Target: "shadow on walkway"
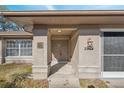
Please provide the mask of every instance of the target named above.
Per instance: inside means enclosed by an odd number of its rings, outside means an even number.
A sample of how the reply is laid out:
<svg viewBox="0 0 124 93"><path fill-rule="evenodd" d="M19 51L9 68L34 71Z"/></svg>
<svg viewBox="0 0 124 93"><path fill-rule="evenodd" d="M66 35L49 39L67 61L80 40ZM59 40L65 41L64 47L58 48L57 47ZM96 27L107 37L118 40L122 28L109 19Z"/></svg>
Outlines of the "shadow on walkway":
<svg viewBox="0 0 124 93"><path fill-rule="evenodd" d="M65 65L68 63L58 63L54 65L50 68L50 75L49 76L55 73Z"/></svg>

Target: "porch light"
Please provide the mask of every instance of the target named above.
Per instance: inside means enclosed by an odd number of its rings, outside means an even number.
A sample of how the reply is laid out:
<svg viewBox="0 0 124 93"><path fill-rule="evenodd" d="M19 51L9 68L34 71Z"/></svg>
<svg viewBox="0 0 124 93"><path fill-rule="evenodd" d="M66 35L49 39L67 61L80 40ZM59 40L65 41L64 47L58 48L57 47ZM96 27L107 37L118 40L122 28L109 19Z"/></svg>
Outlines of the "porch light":
<svg viewBox="0 0 124 93"><path fill-rule="evenodd" d="M59 34L61 31L62 30L58 30Z"/></svg>

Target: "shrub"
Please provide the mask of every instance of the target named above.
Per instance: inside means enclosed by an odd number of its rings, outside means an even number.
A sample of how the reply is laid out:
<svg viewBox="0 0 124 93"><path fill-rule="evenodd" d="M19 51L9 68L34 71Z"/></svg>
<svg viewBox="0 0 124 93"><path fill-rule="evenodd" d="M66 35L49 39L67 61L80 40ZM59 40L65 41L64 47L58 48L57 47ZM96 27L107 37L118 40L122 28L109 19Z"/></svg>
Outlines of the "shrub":
<svg viewBox="0 0 124 93"><path fill-rule="evenodd" d="M83 88L108 88L109 86L109 84L105 81L97 79L81 79L79 80L80 82L80 86Z"/></svg>
<svg viewBox="0 0 124 93"><path fill-rule="evenodd" d="M48 81L46 80L36 80L30 79L29 80L28 75L30 75L32 71L32 68L30 64L8 64L4 65L0 65L0 87L3 88L35 88L33 87L40 88L38 87L44 88L48 87Z"/></svg>
<svg viewBox="0 0 124 93"><path fill-rule="evenodd" d="M26 73L22 73L24 74L15 74L11 77L13 77L12 81L13 80L12 82L14 83L15 87L20 88L41 88L39 87L43 88L47 88L48 86L48 81L46 80L35 80L27 78L28 74Z"/></svg>

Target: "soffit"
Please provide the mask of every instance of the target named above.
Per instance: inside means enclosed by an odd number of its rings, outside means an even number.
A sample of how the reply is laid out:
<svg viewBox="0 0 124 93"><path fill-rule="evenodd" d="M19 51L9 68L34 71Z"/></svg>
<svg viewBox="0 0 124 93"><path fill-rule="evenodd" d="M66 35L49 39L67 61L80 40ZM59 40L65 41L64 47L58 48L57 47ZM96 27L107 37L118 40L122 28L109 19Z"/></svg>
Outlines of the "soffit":
<svg viewBox="0 0 124 93"><path fill-rule="evenodd" d="M10 20L13 20L17 22L31 24L41 24L52 25L56 24L54 25L62 24L66 24L64 25L69 24L124 24L124 16L77 16L79 17L75 16L60 16L62 17L58 16L54 16L50 17L9 17Z"/></svg>

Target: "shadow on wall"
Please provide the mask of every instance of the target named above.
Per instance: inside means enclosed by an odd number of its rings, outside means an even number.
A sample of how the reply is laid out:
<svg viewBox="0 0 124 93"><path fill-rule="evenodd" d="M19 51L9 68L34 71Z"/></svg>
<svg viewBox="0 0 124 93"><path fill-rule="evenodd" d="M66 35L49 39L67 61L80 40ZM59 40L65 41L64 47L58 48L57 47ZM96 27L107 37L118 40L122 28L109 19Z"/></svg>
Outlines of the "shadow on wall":
<svg viewBox="0 0 124 93"><path fill-rule="evenodd" d="M46 26L44 25L34 25L33 32L34 36L47 36L47 30L48 30Z"/></svg>

